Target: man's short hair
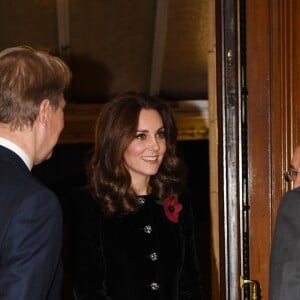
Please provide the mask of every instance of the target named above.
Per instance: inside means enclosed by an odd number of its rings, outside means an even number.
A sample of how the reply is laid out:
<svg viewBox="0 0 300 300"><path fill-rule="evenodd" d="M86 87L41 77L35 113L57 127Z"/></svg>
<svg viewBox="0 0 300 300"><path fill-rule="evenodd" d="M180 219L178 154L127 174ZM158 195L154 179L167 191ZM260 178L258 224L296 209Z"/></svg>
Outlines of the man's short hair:
<svg viewBox="0 0 300 300"><path fill-rule="evenodd" d="M63 60L42 50L38 50L25 46L19 46L5 49L0 54L0 122L9 124L12 129L21 129L25 126L32 126L38 114L40 104L44 99L48 99L52 107L56 109L63 94L70 82L71 78L71 73L68 67Z"/></svg>

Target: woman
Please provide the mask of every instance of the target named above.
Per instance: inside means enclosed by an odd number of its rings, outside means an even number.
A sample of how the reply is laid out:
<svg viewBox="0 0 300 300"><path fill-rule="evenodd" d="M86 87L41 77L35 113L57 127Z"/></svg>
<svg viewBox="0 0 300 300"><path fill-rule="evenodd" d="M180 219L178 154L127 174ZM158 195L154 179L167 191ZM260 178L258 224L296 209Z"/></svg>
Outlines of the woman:
<svg viewBox="0 0 300 300"><path fill-rule="evenodd" d="M90 181L90 192L80 195L75 215L74 247L74 289L77 299L145 300L150 299L172 300L179 299L200 299L199 274L197 266L191 209L189 198L183 196L185 169L175 153L176 138L177 132L172 111L166 103L137 93L127 93L117 97L105 105L97 122L94 149L89 169Z"/></svg>

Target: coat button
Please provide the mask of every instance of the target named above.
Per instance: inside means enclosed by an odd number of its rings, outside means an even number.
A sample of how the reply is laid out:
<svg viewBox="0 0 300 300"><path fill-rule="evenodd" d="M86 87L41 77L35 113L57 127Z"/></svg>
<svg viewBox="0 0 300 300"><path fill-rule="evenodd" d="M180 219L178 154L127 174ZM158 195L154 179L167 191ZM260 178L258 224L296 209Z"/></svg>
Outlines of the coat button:
<svg viewBox="0 0 300 300"><path fill-rule="evenodd" d="M144 226L144 231L146 234L150 234L152 232L152 228L151 225L148 225Z"/></svg>
<svg viewBox="0 0 300 300"><path fill-rule="evenodd" d="M158 260L158 254L155 252L154 252L150 254L149 257L152 262L153 260L153 262Z"/></svg>
<svg viewBox="0 0 300 300"><path fill-rule="evenodd" d="M150 289L153 291L157 291L159 288L159 284L155 282L154 282L150 284Z"/></svg>
<svg viewBox="0 0 300 300"><path fill-rule="evenodd" d="M143 205L145 202L145 198L144 197L140 197L138 198L141 205Z"/></svg>

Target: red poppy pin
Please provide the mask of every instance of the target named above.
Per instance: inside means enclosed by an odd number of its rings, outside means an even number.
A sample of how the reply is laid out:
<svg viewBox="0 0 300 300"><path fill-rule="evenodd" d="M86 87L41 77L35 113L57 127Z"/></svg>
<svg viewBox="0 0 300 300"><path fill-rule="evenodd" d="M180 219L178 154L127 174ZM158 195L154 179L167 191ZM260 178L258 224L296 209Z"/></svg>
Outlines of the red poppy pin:
<svg viewBox="0 0 300 300"><path fill-rule="evenodd" d="M168 220L169 220L174 223L178 223L179 214L182 209L182 204L178 202L178 200L176 197L172 196L167 196L163 201L159 201L159 203L163 205L164 211Z"/></svg>

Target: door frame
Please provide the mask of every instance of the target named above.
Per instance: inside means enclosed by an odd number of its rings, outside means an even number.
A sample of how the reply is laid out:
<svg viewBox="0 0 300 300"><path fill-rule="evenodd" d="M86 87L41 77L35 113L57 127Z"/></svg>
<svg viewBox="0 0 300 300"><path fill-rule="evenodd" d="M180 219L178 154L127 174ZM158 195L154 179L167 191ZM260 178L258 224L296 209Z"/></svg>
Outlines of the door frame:
<svg viewBox="0 0 300 300"><path fill-rule="evenodd" d="M236 300L241 298L239 279L242 271L242 252L243 248L241 232L241 210L245 186L243 182L243 168L244 160L242 148L245 114L243 114L244 104L242 94L240 36L240 11L239 1L233 0L219 0L210 5L211 19L210 26L213 28L210 33L209 48L209 82L210 158L210 188L212 232L212 299L225 299Z"/></svg>
<svg viewBox="0 0 300 300"><path fill-rule="evenodd" d="M213 299L240 299L239 276L242 272L243 261L240 224L244 193L245 191L249 205L249 277L259 283L260 295L263 299L268 299L269 257L273 230L278 207L282 194L291 187L285 182L282 174L287 167L295 145L300 143L300 108L300 89L296 83L300 81L299 69L300 65L300 39L297 31L300 25L300 19L297 13L300 8L300 3L296 0L214 0L211 25L215 30L210 38L209 57L209 82L210 156L212 240L212 256L213 276L212 281ZM247 189L243 189L243 175L242 168L244 151L240 151L242 143L239 126L242 126L239 112L241 101L242 83L240 79L243 71L240 67L242 51L246 51L247 103L246 107L247 123ZM245 3L245 25L247 48L241 50L239 41L240 29L238 25L241 17L238 13L241 1ZM233 70L231 71L227 55L232 48ZM229 145L230 141L236 142L236 147ZM233 94L229 93L233 82ZM226 9L233 8L231 12ZM229 97L233 97L232 103Z"/></svg>

